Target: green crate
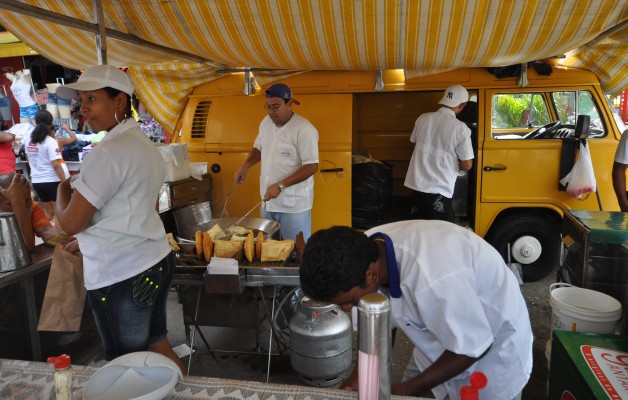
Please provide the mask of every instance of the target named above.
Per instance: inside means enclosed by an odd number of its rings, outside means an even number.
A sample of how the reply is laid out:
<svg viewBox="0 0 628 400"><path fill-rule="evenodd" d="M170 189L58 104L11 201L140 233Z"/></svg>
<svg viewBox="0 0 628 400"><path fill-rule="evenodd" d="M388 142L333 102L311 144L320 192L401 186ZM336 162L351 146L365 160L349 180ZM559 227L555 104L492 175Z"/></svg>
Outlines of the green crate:
<svg viewBox="0 0 628 400"><path fill-rule="evenodd" d="M615 400L628 399L628 337L612 335L575 332L555 330L553 334L550 367L548 400L559 400L610 399Z"/></svg>

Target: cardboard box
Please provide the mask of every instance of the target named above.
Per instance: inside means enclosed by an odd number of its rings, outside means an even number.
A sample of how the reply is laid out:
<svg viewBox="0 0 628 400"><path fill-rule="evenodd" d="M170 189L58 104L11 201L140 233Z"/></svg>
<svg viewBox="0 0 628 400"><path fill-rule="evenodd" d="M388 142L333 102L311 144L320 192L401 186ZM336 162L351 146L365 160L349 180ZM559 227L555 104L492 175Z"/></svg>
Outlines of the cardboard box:
<svg viewBox="0 0 628 400"><path fill-rule="evenodd" d="M610 399L615 400L628 399L628 338L624 336L586 333L555 330L553 333L548 396L548 400L559 400Z"/></svg>

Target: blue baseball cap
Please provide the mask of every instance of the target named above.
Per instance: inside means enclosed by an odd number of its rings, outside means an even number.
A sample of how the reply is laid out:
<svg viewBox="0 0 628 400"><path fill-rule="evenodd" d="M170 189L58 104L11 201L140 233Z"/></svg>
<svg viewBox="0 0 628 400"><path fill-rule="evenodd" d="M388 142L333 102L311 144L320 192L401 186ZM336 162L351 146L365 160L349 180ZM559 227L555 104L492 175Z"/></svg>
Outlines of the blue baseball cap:
<svg viewBox="0 0 628 400"><path fill-rule="evenodd" d="M290 88L286 85L281 83L277 83L269 87L266 91L266 98L276 97L281 98L285 100L289 100L293 97Z"/></svg>

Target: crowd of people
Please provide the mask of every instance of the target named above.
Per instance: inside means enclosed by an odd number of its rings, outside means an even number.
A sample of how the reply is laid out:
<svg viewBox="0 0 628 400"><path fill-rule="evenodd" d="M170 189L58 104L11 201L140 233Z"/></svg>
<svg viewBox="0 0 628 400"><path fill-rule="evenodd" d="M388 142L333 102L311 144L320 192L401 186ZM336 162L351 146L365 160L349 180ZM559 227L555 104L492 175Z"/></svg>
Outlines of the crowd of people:
<svg viewBox="0 0 628 400"><path fill-rule="evenodd" d="M413 190L412 220L381 225L364 232L341 226L310 232L315 178L319 161L317 128L292 108L299 105L288 85L278 83L267 88L263 106L269 114L262 119L251 152L234 175L234 185L243 184L253 166L260 163L259 188L262 218L278 221L282 239L296 239L299 252L301 286L305 294L318 300L334 303L349 312L366 293L383 292L391 299L391 324L406 334L415 347L402 382L392 385L392 394L416 396L433 395L439 398L455 398L473 371L483 371L491 384L483 393L484 398L519 399L532 371L532 333L529 315L517 281L498 252L474 232L455 225L452 198L457 172L471 169L474 157L469 128L455 117L466 107L470 94L459 84L445 89L438 110L419 116L409 139L415 145L404 185ZM102 65L86 69L77 82L56 88L57 96L81 98L81 114L94 130L108 132L82 165L80 174L70 177L62 167L61 147L77 139L66 125L61 128L68 136L55 138L52 113L39 110L33 116L35 125L27 140L26 151L31 168L31 183L18 173L6 152L15 136L0 131L0 211L15 212L28 249L33 249L36 235L46 240L62 231L74 238L65 244L67 251L81 251L84 262L84 283L107 360L135 351L150 350L166 355L187 372L167 339L166 302L175 266L164 228L154 205L165 176L162 156L131 117L132 83L124 72L112 66ZM628 164L628 140L624 134L617 150L612 177L621 210L627 212L626 171ZM357 387L356 371L340 387L354 391ZM31 184L39 203L32 201Z"/></svg>

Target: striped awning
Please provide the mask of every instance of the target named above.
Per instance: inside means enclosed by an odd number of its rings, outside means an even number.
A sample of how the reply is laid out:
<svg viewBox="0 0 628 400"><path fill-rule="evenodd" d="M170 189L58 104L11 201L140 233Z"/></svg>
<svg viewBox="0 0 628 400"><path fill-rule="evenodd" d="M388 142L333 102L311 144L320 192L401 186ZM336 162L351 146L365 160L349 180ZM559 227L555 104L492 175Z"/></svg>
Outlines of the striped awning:
<svg viewBox="0 0 628 400"><path fill-rule="evenodd" d="M156 119L169 129L173 128L193 87L218 78L229 70L252 68L259 82L268 83L291 71L320 70L365 70L404 69L406 78L436 73L462 67L502 66L552 58L554 63L592 70L597 73L605 89L613 95L628 87L628 2L614 0L286 0L102 0L108 64L127 67L142 102ZM43 56L66 67L79 69L98 64L96 33L88 30L96 25L92 0L0 0L0 15L3 26Z"/></svg>
<svg viewBox="0 0 628 400"><path fill-rule="evenodd" d="M0 32L0 58L8 57L23 56L37 55L38 54L27 45L20 41L16 36L9 32Z"/></svg>

